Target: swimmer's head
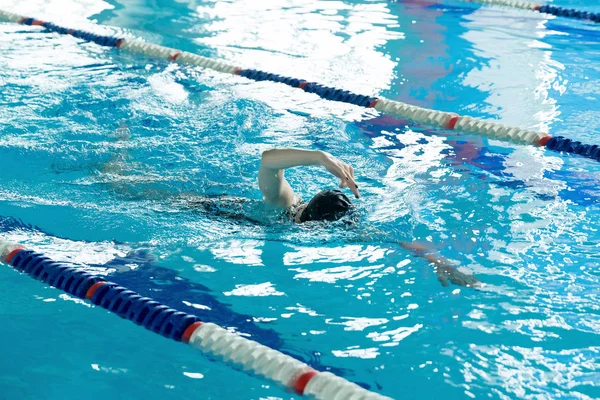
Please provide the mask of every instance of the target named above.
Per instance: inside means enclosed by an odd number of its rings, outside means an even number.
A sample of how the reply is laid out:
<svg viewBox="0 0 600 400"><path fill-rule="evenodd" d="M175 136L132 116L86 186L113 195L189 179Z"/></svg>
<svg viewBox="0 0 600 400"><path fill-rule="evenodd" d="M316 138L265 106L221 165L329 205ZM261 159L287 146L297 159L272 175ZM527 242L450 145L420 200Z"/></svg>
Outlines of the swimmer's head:
<svg viewBox="0 0 600 400"><path fill-rule="evenodd" d="M343 217L353 207L350 199L339 190L324 190L315 195L311 200L304 208L299 216L299 222L302 223L308 221L322 221L320 220L334 221Z"/></svg>

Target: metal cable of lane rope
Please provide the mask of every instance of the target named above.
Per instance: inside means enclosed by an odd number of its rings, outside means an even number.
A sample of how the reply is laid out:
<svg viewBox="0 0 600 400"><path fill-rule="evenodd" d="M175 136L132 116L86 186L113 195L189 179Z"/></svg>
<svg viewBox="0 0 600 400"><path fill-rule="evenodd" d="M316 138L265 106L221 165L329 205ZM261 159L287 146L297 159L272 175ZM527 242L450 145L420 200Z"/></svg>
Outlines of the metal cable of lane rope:
<svg viewBox="0 0 600 400"><path fill-rule="evenodd" d="M587 12L581 10L569 9L561 7L541 4L526 1L516 0L461 0L470 3L475 3L487 5L500 6L536 11L541 13L550 14L556 16L591 21L598 23L600 23L600 13Z"/></svg>
<svg viewBox="0 0 600 400"><path fill-rule="evenodd" d="M454 113L428 109L389 99L355 94L345 90L329 87L301 79L285 77L280 75L252 69L243 69L238 66L187 52L134 39L115 38L61 27L52 23L26 17L0 10L0 20L28 25L41 26L51 31L70 35L99 44L187 65L211 69L216 71L238 75L256 81L271 81L302 89L306 92L313 93L324 99L342 102L368 108L373 108L383 114L412 121L424 125L458 131L467 134L516 143L543 146L554 151L572 153L600 161L600 149L598 145L589 145L560 136L554 137L544 133L509 126L496 122L486 121L466 116L460 116ZM526 2L511 0L494 0L498 2L511 3L525 7ZM472 0L480 2L485 0Z"/></svg>
<svg viewBox="0 0 600 400"><path fill-rule="evenodd" d="M374 393L331 373L316 371L306 364L280 352L230 332L213 323L203 322L196 316L178 311L135 292L88 273L77 267L56 262L43 255L27 249L20 245L0 240L0 262L4 262L16 270L81 299L86 300L165 337L188 344L206 354L223 360L247 372L260 376L302 396L323 400L391 400L391 398Z"/></svg>

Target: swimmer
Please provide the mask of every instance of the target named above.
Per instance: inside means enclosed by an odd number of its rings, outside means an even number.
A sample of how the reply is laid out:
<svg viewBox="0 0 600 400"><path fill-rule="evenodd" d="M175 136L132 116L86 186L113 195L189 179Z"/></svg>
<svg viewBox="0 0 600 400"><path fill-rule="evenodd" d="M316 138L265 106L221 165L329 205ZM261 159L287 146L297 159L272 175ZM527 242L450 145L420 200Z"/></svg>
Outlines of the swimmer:
<svg viewBox="0 0 600 400"><path fill-rule="evenodd" d="M311 221L335 221L345 216L353 207L352 203L348 197L339 190L324 190L316 194L309 202L305 203L295 193L285 178L284 169L300 166L321 166L340 180L339 189L348 188L357 200L360 196L358 186L355 179L354 168L335 157L327 152L296 149L274 149L263 152L258 175L259 187L264 197L264 201L270 204L287 210L292 220L299 224ZM450 282L456 285L471 287L480 287L481 283L473 276L457 270L451 262L437 253L432 247L422 243L416 242L411 243L398 241L394 243L433 264L439 281L444 286L448 286ZM375 231L378 236L388 236L380 231Z"/></svg>
<svg viewBox="0 0 600 400"><path fill-rule="evenodd" d="M287 210L292 220L297 223L303 223L309 221L335 221L346 215L352 207L350 199L339 190L324 190L315 195L309 202L305 203L293 190L285 178L284 170L290 168L301 166L315 165L322 166L335 176L340 179L340 188L348 188L358 200L360 196L359 190L354 177L354 168L326 152L295 149L274 149L263 152L258 175L259 187L266 203Z"/></svg>
<svg viewBox="0 0 600 400"><path fill-rule="evenodd" d="M262 153L262 157L258 174L258 183L263 196L264 203L275 207L263 207L273 209L280 209L284 211L283 220L300 224L310 221L335 221L346 215L353 207L352 202L341 190L324 190L318 193L309 202L304 202L293 190L285 178L285 169L301 166L322 166L335 176L340 179L340 188L349 188L356 199L360 197L359 190L354 178L354 169L350 166L327 152L288 148L268 150ZM258 216L254 215L252 208L257 209L261 207L247 207L255 201L248 199L225 195L213 196L200 196L196 194L183 194L173 201L180 206L191 210L205 212L214 216L222 216L242 222L248 222L260 225L269 225ZM271 218L271 223L276 221ZM277 220L281 221L281 215Z"/></svg>
<svg viewBox="0 0 600 400"><path fill-rule="evenodd" d="M258 184L263 196L264 203L276 208L282 209L290 222L300 224L312 221L336 221L347 215L354 207L349 197L340 190L346 188L356 199L361 198L353 167L327 152L288 148L263 151L258 174ZM214 219L220 217L254 225L268 225L260 215L254 215L253 211L259 208L256 200L226 195L202 195L187 193L173 194L153 192L147 192L139 198L153 197L158 200L167 200L178 207L211 215ZM389 235L370 226L368 234L362 235L373 240L395 244L432 263L439 281L445 286L451 284L472 287L480 286L480 282L475 277L458 271L451 262L438 254L430 245L417 242L408 242L384 240ZM285 170L299 166L321 166L339 180L339 189L322 190L306 203L293 190L285 177ZM118 160L113 159L102 169L104 173L121 175L126 155L122 155ZM122 123L115 136L117 140L128 140L130 135L126 126ZM120 193L129 192L123 189ZM110 181L114 186L114 179Z"/></svg>

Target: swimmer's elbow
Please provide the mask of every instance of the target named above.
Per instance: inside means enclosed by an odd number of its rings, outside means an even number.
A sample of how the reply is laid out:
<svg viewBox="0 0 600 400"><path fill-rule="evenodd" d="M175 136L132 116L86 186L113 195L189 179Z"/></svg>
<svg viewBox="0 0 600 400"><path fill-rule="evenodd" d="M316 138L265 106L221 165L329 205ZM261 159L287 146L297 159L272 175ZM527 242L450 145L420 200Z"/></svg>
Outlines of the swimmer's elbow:
<svg viewBox="0 0 600 400"><path fill-rule="evenodd" d="M271 150L266 150L262 152L261 157L261 163L263 164L269 161L272 157L274 152L276 152L276 149L269 149Z"/></svg>
<svg viewBox="0 0 600 400"><path fill-rule="evenodd" d="M278 149L269 149L271 150L266 150L262 152L261 158L261 162L260 167L267 170L275 170L280 169L278 166L277 157L278 153Z"/></svg>

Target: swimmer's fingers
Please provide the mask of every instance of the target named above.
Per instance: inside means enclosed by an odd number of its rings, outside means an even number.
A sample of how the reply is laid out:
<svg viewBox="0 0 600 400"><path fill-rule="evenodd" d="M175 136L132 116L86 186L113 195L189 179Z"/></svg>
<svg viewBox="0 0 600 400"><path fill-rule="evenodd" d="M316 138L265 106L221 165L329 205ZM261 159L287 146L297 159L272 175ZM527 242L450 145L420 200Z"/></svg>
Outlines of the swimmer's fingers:
<svg viewBox="0 0 600 400"><path fill-rule="evenodd" d="M344 179L347 174L344 167L344 164L339 161L340 160L334 159L327 159L323 164L324 167L332 174L337 177L341 179L343 184Z"/></svg>
<svg viewBox="0 0 600 400"><path fill-rule="evenodd" d="M442 274L438 274L437 277L438 277L438 281L442 284L443 287L445 287L449 286L448 280L446 276Z"/></svg>
<svg viewBox="0 0 600 400"><path fill-rule="evenodd" d="M354 170L352 166L345 164L347 165L344 165L346 173L346 187L348 187L353 193L356 198L359 198L360 196L357 183L356 182L354 176Z"/></svg>
<svg viewBox="0 0 600 400"><path fill-rule="evenodd" d="M442 284L444 286L448 286L448 281L455 285L478 289L482 287L482 283L478 279L472 275L467 274L463 273L452 267L444 266L441 268L438 267L438 279Z"/></svg>
<svg viewBox="0 0 600 400"><path fill-rule="evenodd" d="M322 165L331 173L337 177L341 179L339 187L341 188L348 187L353 193L356 198L360 198L359 197L358 187L354 179L354 169L350 166L335 158L331 156L323 161Z"/></svg>
<svg viewBox="0 0 600 400"><path fill-rule="evenodd" d="M356 198L359 198L360 196L359 190L356 181L354 174L354 169L351 165L350 167L349 165L350 173L354 186L354 188L353 193L354 193Z"/></svg>
<svg viewBox="0 0 600 400"><path fill-rule="evenodd" d="M346 187L350 189L353 193L356 198L359 198L360 196L357 185L353 178L347 176L343 178L342 177L339 187L342 188Z"/></svg>
<svg viewBox="0 0 600 400"><path fill-rule="evenodd" d="M349 177L347 180L347 186L353 193L356 199L360 197L358 186L355 181L354 178Z"/></svg>
<svg viewBox="0 0 600 400"><path fill-rule="evenodd" d="M339 175L338 175L341 180L339 188L349 187L348 176L349 178L348 172L346 169L344 164L340 162L339 169Z"/></svg>

